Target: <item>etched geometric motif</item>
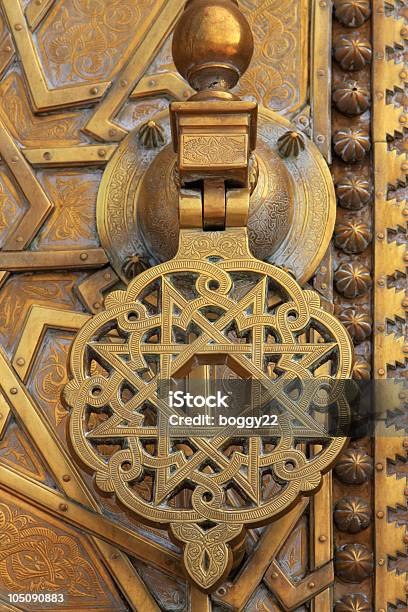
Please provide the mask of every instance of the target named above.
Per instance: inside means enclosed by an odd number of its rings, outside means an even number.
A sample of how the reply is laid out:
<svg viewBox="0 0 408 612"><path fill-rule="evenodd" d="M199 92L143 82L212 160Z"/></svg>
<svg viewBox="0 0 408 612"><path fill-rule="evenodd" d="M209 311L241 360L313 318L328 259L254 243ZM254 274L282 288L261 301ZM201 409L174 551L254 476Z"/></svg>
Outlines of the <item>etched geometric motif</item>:
<svg viewBox="0 0 408 612"><path fill-rule="evenodd" d="M263 524L290 506L302 492L312 492L345 443L344 438L330 436L315 416L324 406L324 388L334 383L333 403L342 405L341 381L350 376L352 348L346 331L334 317L320 309L318 294L303 290L287 272L253 258L249 253L245 228L220 232L182 231L179 251L175 259L141 273L124 291L115 291L106 298L106 310L95 316L81 329L72 346L70 364L72 379L65 387L65 399L71 407L70 436L78 457L96 473L96 484L102 491L113 494L144 520L169 527L171 535L184 546L184 562L189 575L204 591L214 587L230 571L232 560L231 545L243 540L243 525ZM211 437L187 436L182 439L170 431L169 420L172 411L159 392L160 382L187 375L196 363L227 364L238 376L259 381L270 397L281 406L278 424L267 436L251 435L244 440L227 428ZM319 440L323 449L313 457L299 447L299 441ZM263 493L263 479L272 477L280 485L266 498ZM141 482L151 482L151 497L140 496ZM289 391L296 382L300 391L296 402ZM328 362L330 374L320 375L316 370ZM112 454L104 450L108 444L120 445ZM313 342L313 333L319 334L319 342ZM304 381L315 381L313 386L304 385Z"/></svg>

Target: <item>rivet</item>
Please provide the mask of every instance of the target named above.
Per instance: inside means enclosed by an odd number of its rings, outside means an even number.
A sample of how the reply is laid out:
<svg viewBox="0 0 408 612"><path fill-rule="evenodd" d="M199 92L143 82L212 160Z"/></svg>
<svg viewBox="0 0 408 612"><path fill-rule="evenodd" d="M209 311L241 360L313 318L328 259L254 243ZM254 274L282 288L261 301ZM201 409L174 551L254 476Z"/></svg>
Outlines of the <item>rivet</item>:
<svg viewBox="0 0 408 612"><path fill-rule="evenodd" d="M42 0L35 0L35 4L38 6L40 6L42 4Z"/></svg>
<svg viewBox="0 0 408 612"><path fill-rule="evenodd" d="M376 514L377 518L380 519L384 518L384 512L382 511L378 511Z"/></svg>
<svg viewBox="0 0 408 612"><path fill-rule="evenodd" d="M120 81L120 83L121 87L125 88L128 84L128 81L124 79Z"/></svg>
<svg viewBox="0 0 408 612"><path fill-rule="evenodd" d="M326 266L322 266L320 269L320 273L322 274L326 274L327 273L327 269Z"/></svg>
<svg viewBox="0 0 408 612"><path fill-rule="evenodd" d="M327 6L327 2L325 0L321 0L319 3L320 7L325 8Z"/></svg>
<svg viewBox="0 0 408 612"><path fill-rule="evenodd" d="M385 281L383 279L379 279L377 282L377 285L380 287L384 287L385 285Z"/></svg>
<svg viewBox="0 0 408 612"><path fill-rule="evenodd" d="M270 576L272 579L276 579L278 578L278 574L276 572L272 572L270 575Z"/></svg>
<svg viewBox="0 0 408 612"><path fill-rule="evenodd" d="M381 60L384 59L384 54L381 52L376 52L375 55L376 58Z"/></svg>
<svg viewBox="0 0 408 612"><path fill-rule="evenodd" d="M64 512L68 510L68 505L66 503L62 503L59 505L59 509Z"/></svg>
<svg viewBox="0 0 408 612"><path fill-rule="evenodd" d="M5 48L5 51L9 53L10 52L12 51L12 47L9 45L8 44Z"/></svg>
<svg viewBox="0 0 408 612"><path fill-rule="evenodd" d="M378 332L380 332L380 333L384 332L385 329L383 325L378 325L377 328Z"/></svg>
<svg viewBox="0 0 408 612"><path fill-rule="evenodd" d="M106 156L106 150L104 149L99 149L98 152L99 157L103 158L104 157Z"/></svg>
<svg viewBox="0 0 408 612"><path fill-rule="evenodd" d="M111 555L111 559L114 560L118 559L119 558L119 554L118 553L114 553Z"/></svg>
<svg viewBox="0 0 408 612"><path fill-rule="evenodd" d="M15 23L14 29L17 31L21 31L23 28L22 24L18 23L16 25Z"/></svg>
<svg viewBox="0 0 408 612"><path fill-rule="evenodd" d="M384 98L384 94L381 92L377 92L375 95L376 99L378 100L382 100Z"/></svg>
<svg viewBox="0 0 408 612"><path fill-rule="evenodd" d="M323 143L325 140L325 136L323 135L317 135L316 137L316 141L319 143Z"/></svg>
<svg viewBox="0 0 408 612"><path fill-rule="evenodd" d="M376 467L377 472L378 471L383 471L384 467L382 463L378 462L375 467Z"/></svg>
<svg viewBox="0 0 408 612"><path fill-rule="evenodd" d="M321 76L325 76L325 71L323 69L319 69L317 72L318 75Z"/></svg>
<svg viewBox="0 0 408 612"><path fill-rule="evenodd" d="M18 243L22 243L24 240L23 236L17 236L16 240Z"/></svg>
<svg viewBox="0 0 408 612"><path fill-rule="evenodd" d="M19 157L15 155L15 156L12 157L12 161L13 163L17 163L19 161Z"/></svg>
<svg viewBox="0 0 408 612"><path fill-rule="evenodd" d="M403 299L401 305L403 306L401 307L408 308L408 299L407 297Z"/></svg>
<svg viewBox="0 0 408 612"><path fill-rule="evenodd" d="M71 476L67 474L64 474L62 478L64 482L69 482L71 480Z"/></svg>
<svg viewBox="0 0 408 612"><path fill-rule="evenodd" d="M82 261L86 261L88 258L88 254L86 253L82 253L80 254L80 258Z"/></svg>
<svg viewBox="0 0 408 612"><path fill-rule="evenodd" d="M405 354L408 353L408 344L405 344L403 347L403 351Z"/></svg>
<svg viewBox="0 0 408 612"><path fill-rule="evenodd" d="M403 448L408 448L408 441L406 438L403 442Z"/></svg>
<svg viewBox="0 0 408 612"><path fill-rule="evenodd" d="M408 164L407 162L403 162L405 163L402 163L401 168L402 171L408 171Z"/></svg>
<svg viewBox="0 0 408 612"><path fill-rule="evenodd" d="M190 96L190 92L186 90L183 93L183 97L186 98L188 98Z"/></svg>
<svg viewBox="0 0 408 612"><path fill-rule="evenodd" d="M406 396L405 392L401 392L398 394L398 398L402 400L403 400L407 397Z"/></svg>
<svg viewBox="0 0 408 612"><path fill-rule="evenodd" d="M316 585L315 584L313 581L309 582L308 585L309 589L314 589Z"/></svg>
<svg viewBox="0 0 408 612"><path fill-rule="evenodd" d="M113 137L115 136L117 132L116 129L113 128L109 130L109 134L112 138Z"/></svg>
<svg viewBox="0 0 408 612"><path fill-rule="evenodd" d="M402 211L402 215L406 217L408 216L408 208L404 208Z"/></svg>
<svg viewBox="0 0 408 612"><path fill-rule="evenodd" d="M402 123L402 124L407 122L407 116L405 115L401 115L399 118L399 122Z"/></svg>
<svg viewBox="0 0 408 612"><path fill-rule="evenodd" d="M381 558L380 560L379 558L378 564L379 566L383 566L385 563L385 559Z"/></svg>
<svg viewBox="0 0 408 612"><path fill-rule="evenodd" d="M404 544L408 544L408 535L405 535L403 538L403 540Z"/></svg>
<svg viewBox="0 0 408 612"><path fill-rule="evenodd" d="M408 29L405 27L403 27L400 31L400 35L404 38L408 36Z"/></svg>
<svg viewBox="0 0 408 612"><path fill-rule="evenodd" d="M21 358L18 358L16 362L18 366L24 366L25 364L25 359L20 357Z"/></svg>
<svg viewBox="0 0 408 612"><path fill-rule="evenodd" d="M16 387L12 387L10 390L10 394L15 395L18 393L18 389Z"/></svg>
<svg viewBox="0 0 408 612"><path fill-rule="evenodd" d="M404 70L402 70L399 75L401 79L405 80L408 76L408 73Z"/></svg>
<svg viewBox="0 0 408 612"><path fill-rule="evenodd" d="M383 240L384 238L384 233L380 232L378 233L377 234L377 239L379 240Z"/></svg>
<svg viewBox="0 0 408 612"><path fill-rule="evenodd" d="M376 197L380 199L382 199L384 197L384 193L380 191L378 192L376 192Z"/></svg>
<svg viewBox="0 0 408 612"><path fill-rule="evenodd" d="M90 90L90 94L93 95L97 95L99 90L97 87L92 87Z"/></svg>
<svg viewBox="0 0 408 612"><path fill-rule="evenodd" d="M324 535L320 535L319 538L319 542L323 543L327 541L327 537Z"/></svg>
<svg viewBox="0 0 408 612"><path fill-rule="evenodd" d="M101 308L101 304L99 302L95 302L93 305L93 306L95 309L99 309Z"/></svg>
<svg viewBox="0 0 408 612"><path fill-rule="evenodd" d="M385 374L385 370L383 368L379 368L378 371L377 371L380 376L383 376Z"/></svg>
<svg viewBox="0 0 408 612"><path fill-rule="evenodd" d="M105 273L104 276L104 280L108 281L112 280L110 279L112 278L110 273Z"/></svg>
<svg viewBox="0 0 408 612"><path fill-rule="evenodd" d="M150 80L148 83L149 87L154 87L156 84L157 83L153 80Z"/></svg>
<svg viewBox="0 0 408 612"><path fill-rule="evenodd" d="M52 154L50 152L46 151L45 153L44 151L43 157L44 159L49 160L52 158Z"/></svg>

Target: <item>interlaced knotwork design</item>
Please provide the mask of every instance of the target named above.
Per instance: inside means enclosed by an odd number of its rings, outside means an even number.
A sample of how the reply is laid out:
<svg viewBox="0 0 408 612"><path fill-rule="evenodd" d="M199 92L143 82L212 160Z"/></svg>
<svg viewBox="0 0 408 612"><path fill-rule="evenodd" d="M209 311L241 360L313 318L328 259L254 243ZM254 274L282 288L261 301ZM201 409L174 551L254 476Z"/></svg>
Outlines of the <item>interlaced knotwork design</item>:
<svg viewBox="0 0 408 612"><path fill-rule="evenodd" d="M65 388L65 398L71 408L70 435L77 456L95 472L97 487L112 494L144 520L170 528L171 536L184 545L186 570L202 589L213 588L231 567L231 544L241 539L244 525L263 524L289 507L301 493L314 491L344 444L344 438L329 435L314 413L324 407L323 389L331 384L331 402L343 407L342 381L350 376L352 349L347 333L333 316L321 309L318 294L301 288L286 271L254 259L248 251L246 229L229 229L223 232L182 231L179 251L176 258L139 274L124 291L115 291L107 297L104 311L94 316L80 331L72 346L70 365L72 378ZM228 429L211 437L192 436L182 440L173 436L169 424L170 408L159 392L160 382L188 375L197 359L202 363L226 363L239 377L256 379L281 408L277 426L268 436L252 435L242 440ZM286 388L295 381L301 387L296 402ZM315 454L308 451L307 441L320 443L322 449Z"/></svg>

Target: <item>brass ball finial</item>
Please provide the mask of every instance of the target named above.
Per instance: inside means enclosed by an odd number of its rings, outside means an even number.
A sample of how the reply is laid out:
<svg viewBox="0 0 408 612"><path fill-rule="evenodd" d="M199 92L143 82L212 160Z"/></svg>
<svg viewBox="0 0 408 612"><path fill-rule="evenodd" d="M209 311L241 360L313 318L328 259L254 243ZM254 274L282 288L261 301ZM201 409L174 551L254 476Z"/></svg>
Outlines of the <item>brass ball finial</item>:
<svg viewBox="0 0 408 612"><path fill-rule="evenodd" d="M254 44L251 29L246 19L239 9L236 0L188 0L183 13L176 26L173 37L172 51L174 62L178 71L190 84L197 91L209 90L218 91L225 91L234 87L249 65L252 56Z"/></svg>

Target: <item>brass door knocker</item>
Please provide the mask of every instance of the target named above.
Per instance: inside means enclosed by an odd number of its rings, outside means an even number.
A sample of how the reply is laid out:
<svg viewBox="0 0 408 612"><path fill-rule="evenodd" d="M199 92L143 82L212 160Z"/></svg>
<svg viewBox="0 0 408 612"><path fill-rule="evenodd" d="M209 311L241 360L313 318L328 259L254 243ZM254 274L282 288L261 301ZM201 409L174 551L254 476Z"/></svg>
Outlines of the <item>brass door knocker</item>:
<svg viewBox="0 0 408 612"><path fill-rule="evenodd" d="M288 271L255 258L249 249L247 227L251 185L251 157L256 145L257 104L237 99L230 91L249 64L253 49L250 28L232 0L190 0L176 29L173 42L173 56L178 69L198 92L188 101L171 103L171 126L178 167L179 243L176 257L140 273L123 291L113 291L105 300L105 309L87 322L76 337L71 350L69 383L65 386L65 399L71 409L69 433L75 453L95 474L97 486L137 514L141 520L169 530L171 537L184 548L184 565L191 579L203 590L213 590L225 577L233 565L233 553L242 545L246 527L263 525L286 511L301 495L313 493L345 444L345 437L330 435L315 417L314 408L324 406L322 388L333 385L332 402L342 405L341 381L350 377L352 362L352 344L343 326L321 307L318 293L301 287ZM227 365L239 378L256 380L281 407L278 423L268 435L251 435L243 439L227 428L211 437L194 435L176 438L169 427L170 408L159 392L160 382L189 375L196 364ZM297 381L301 393L295 401L286 389ZM304 381L317 381L312 394ZM107 456L104 452L106 443L115 449ZM307 442L320 445L311 453Z"/></svg>

